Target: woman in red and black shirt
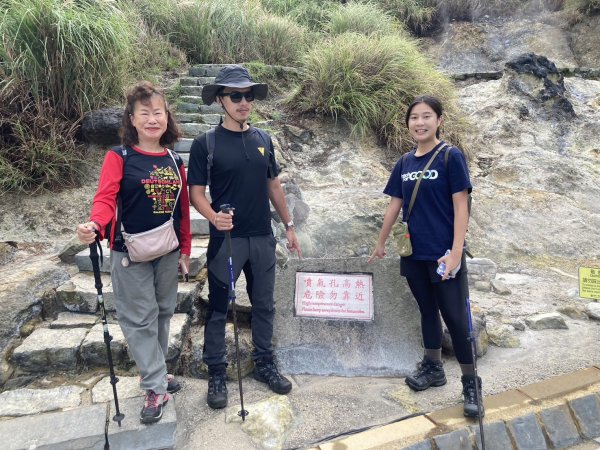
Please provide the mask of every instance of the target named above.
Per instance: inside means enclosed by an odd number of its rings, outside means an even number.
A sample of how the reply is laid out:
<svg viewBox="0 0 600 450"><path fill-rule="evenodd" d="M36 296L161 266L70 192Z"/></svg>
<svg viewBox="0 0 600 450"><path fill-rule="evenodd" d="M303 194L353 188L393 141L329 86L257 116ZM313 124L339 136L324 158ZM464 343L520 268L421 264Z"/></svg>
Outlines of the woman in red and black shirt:
<svg viewBox="0 0 600 450"><path fill-rule="evenodd" d="M89 222L77 226L77 234L81 242L93 244L97 232L101 239L108 237L111 243L111 277L119 323L141 376L140 386L147 392L140 418L142 423L157 422L162 416L162 409L169 399L168 392L179 391L180 385L167 372L165 359L167 354L170 320L175 310L179 267L188 268L191 243L189 201L185 171L181 158L164 147L177 141L179 133L163 93L147 82L140 82L129 91L121 130L123 146L109 151L104 160ZM137 233L153 229L170 220L172 215L180 249L148 262L133 262L128 258L127 249L122 240L121 229L129 233ZM116 224L118 203L121 224Z"/></svg>

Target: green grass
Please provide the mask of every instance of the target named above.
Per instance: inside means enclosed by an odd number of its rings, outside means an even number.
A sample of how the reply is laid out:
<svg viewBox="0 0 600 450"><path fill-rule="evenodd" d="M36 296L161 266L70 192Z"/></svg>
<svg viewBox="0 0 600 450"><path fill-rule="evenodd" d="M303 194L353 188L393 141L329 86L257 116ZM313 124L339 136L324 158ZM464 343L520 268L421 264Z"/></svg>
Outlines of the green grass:
<svg viewBox="0 0 600 450"><path fill-rule="evenodd" d="M185 2L174 0L137 0L133 3L139 8L146 21L152 26L164 33L175 46L185 51L191 63L227 63L258 60L268 64L288 65L297 62L306 44L305 29L289 18L276 16L263 9L259 1L237 0L192 0Z"/></svg>
<svg viewBox="0 0 600 450"><path fill-rule="evenodd" d="M103 105L120 94L128 67L133 38L123 14L110 3L90 0L80 0L76 2L65 2L58 0L3 0L4 13L0 18L0 57L6 68L7 79L3 80L3 86L14 78L28 83L34 101L45 101L60 114L70 118L78 118L86 111Z"/></svg>
<svg viewBox="0 0 600 450"><path fill-rule="evenodd" d="M403 32L403 28L392 15L384 11L374 4L350 3L338 9L331 13L330 20L325 28L328 33L332 35L338 35L348 32L352 32L367 35L382 35L399 33Z"/></svg>
<svg viewBox="0 0 600 450"><path fill-rule="evenodd" d="M313 31L321 31L329 21L331 14L339 8L340 4L339 0L259 0L264 9L274 14L290 18L302 26L304 26Z"/></svg>
<svg viewBox="0 0 600 450"><path fill-rule="evenodd" d="M433 95L441 99L446 108L445 137L454 143L460 144L459 134L460 124L454 104L454 89L449 79L437 71L433 64L425 58L414 40L396 35L369 37L354 33L346 33L332 38L312 50L304 60L305 77L297 92L290 102L290 106L298 112L314 111L321 114L335 117L344 116L354 123L353 132L359 136L366 136L373 132L386 145L396 153L407 150L412 144L404 123L404 117L407 106L415 96L423 94Z"/></svg>

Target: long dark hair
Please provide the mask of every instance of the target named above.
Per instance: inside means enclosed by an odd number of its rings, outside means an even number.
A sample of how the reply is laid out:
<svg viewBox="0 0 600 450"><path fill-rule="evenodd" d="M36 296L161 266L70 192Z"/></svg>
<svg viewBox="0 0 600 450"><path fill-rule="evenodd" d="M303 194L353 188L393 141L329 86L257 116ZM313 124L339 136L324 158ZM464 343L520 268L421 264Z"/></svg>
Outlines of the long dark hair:
<svg viewBox="0 0 600 450"><path fill-rule="evenodd" d="M414 98L412 102L409 106L406 113L405 120L406 125L408 129L409 118L413 108L420 103L424 103L428 105L434 111L438 118L442 117L443 109L442 104L440 100L434 97L426 95L422 95ZM440 138L439 126L436 130L436 138Z"/></svg>
<svg viewBox="0 0 600 450"><path fill-rule="evenodd" d="M135 103L139 102L145 105L149 103L152 96L156 95L162 98L164 102L167 115L167 128L161 137L159 142L161 146L171 146L180 138L180 133L176 123L167 103L164 93L147 81L141 81L131 88L127 94L127 101L121 124L120 134L123 145L133 145L138 144L139 140L137 131L131 122L131 116L134 112Z"/></svg>

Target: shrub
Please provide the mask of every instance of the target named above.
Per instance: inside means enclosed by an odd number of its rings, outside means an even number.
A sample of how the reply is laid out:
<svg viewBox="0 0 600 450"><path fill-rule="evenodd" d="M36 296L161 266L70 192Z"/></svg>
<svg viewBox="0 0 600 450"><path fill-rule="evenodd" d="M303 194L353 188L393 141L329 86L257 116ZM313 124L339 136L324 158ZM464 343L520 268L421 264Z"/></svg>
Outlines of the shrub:
<svg viewBox="0 0 600 450"><path fill-rule="evenodd" d="M3 0L4 13L0 18L0 59L4 64L6 72L4 86L12 80L20 80L28 85L34 101L48 101L48 106L66 117L78 119L85 111L101 106L121 93L127 71L131 46L133 39L128 24L120 10L110 3L91 0L80 0L76 2L64 2L60 0Z"/></svg>
<svg viewBox="0 0 600 450"><path fill-rule="evenodd" d="M330 21L326 28L329 33L333 35L337 35L347 32L353 32L366 35L378 34L383 35L401 32L402 29L399 23L389 14L382 10L374 4L350 3L332 13L330 17Z"/></svg>
<svg viewBox="0 0 600 450"><path fill-rule="evenodd" d="M83 152L83 146L74 140L79 121L66 121L46 102L29 102L27 90L13 84L10 90L13 97L9 104L4 103L1 109L0 130L0 192L24 190L32 191L43 190L74 185L78 182ZM6 95L3 100L9 100Z"/></svg>
<svg viewBox="0 0 600 450"><path fill-rule="evenodd" d="M346 117L354 123L353 131L359 136L364 136L371 130L391 149L398 152L407 150L411 144L404 120L406 108L416 95L429 94L440 98L445 105L447 122L445 135L452 143L460 144L458 137L461 125L456 118L456 109L453 104L454 91L451 82L441 74L422 55L415 42L409 38L391 35L375 37L347 33L334 37L315 48L306 56L304 78L289 105L298 112L314 111L321 114Z"/></svg>

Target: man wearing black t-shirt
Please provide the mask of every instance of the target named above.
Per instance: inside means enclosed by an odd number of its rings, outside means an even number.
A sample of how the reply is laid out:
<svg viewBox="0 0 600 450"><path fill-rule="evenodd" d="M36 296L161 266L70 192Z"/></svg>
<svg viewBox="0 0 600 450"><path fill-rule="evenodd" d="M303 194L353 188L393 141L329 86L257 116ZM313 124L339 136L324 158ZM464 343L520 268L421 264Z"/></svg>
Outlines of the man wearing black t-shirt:
<svg viewBox="0 0 600 450"><path fill-rule="evenodd" d="M224 118L211 137L214 148L209 152L209 139L204 133L195 139L191 148L188 179L191 203L210 223L210 238L207 253L209 304L206 319L203 358L209 369L208 403L211 408L222 408L227 405L225 328L228 304L228 252L224 232L231 232L234 279L238 278L243 269L246 278L247 289L252 306L251 326L254 349L252 357L255 363L254 378L267 384L275 393L286 394L292 389L291 383L279 373L274 363L272 342L274 310L275 252L276 241L272 233L269 200L285 225L289 250L301 253L278 174L272 142L269 136L248 124L253 100L266 98L268 88L266 84L253 83L246 69L238 65L227 65L219 72L214 83L203 87L202 96L204 103L210 105L215 101L223 107ZM234 210L230 213L220 211L221 204L229 204ZM210 184L211 204L206 197L206 186Z"/></svg>

